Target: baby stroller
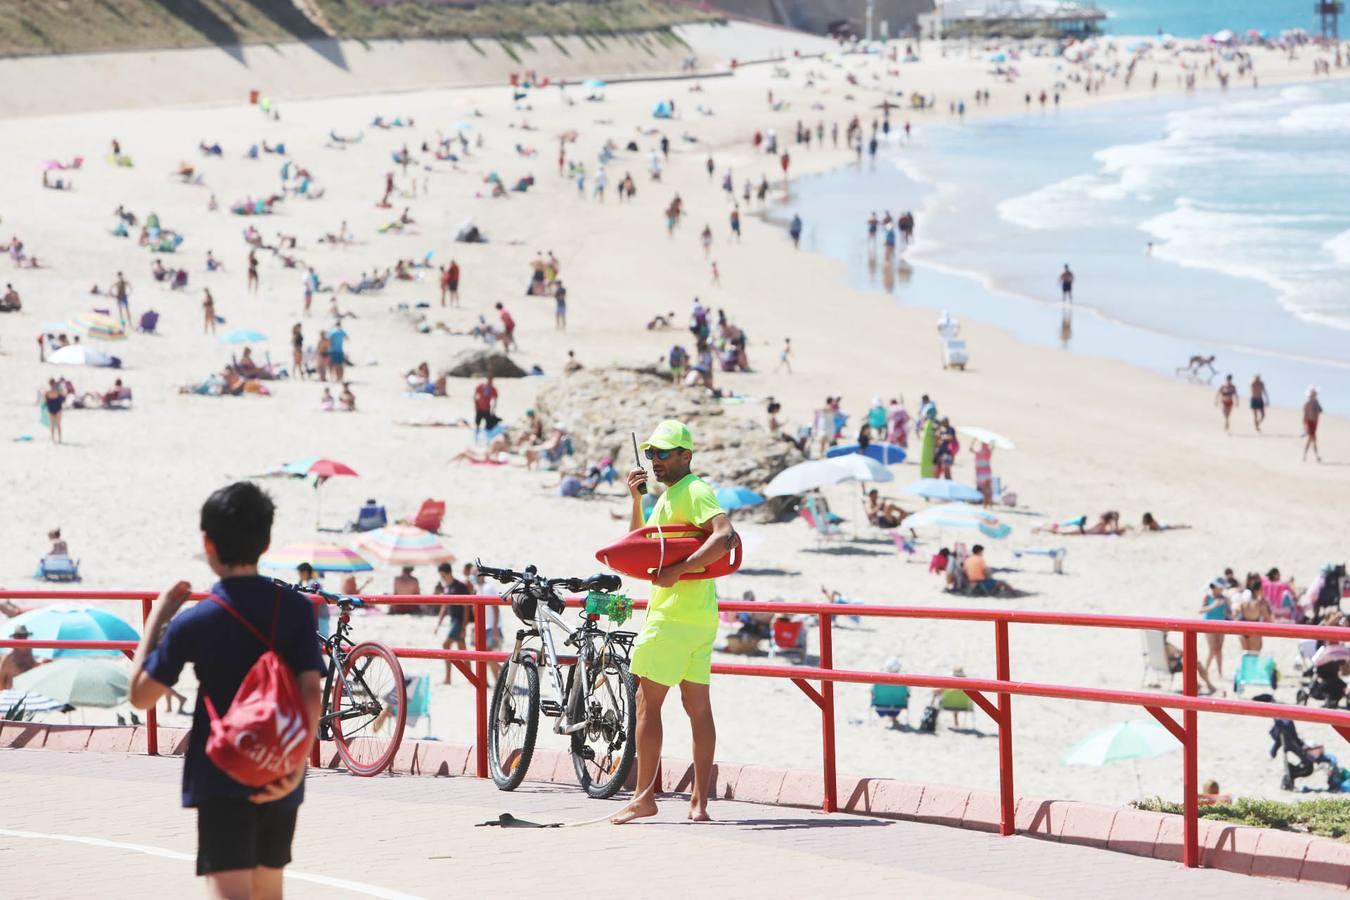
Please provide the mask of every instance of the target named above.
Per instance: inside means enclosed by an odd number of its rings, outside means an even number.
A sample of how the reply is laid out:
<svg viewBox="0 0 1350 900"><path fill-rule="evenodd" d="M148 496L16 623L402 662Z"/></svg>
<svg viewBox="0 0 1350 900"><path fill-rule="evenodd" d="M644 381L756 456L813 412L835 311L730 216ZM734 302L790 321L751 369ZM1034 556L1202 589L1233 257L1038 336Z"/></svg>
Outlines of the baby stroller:
<svg viewBox="0 0 1350 900"><path fill-rule="evenodd" d="M1346 695L1346 684L1340 673L1341 667L1350 656L1350 647L1343 645L1334 645L1318 648L1315 641L1302 641L1299 646L1300 684L1296 694L1296 702L1306 706L1310 700L1321 701L1323 706L1334 709Z"/></svg>
<svg viewBox="0 0 1350 900"><path fill-rule="evenodd" d="M1328 767L1328 791L1335 793L1343 791L1348 774L1339 767L1336 757L1326 753L1321 745L1307 745L1302 741L1292 720L1276 718L1269 732L1273 740L1270 754L1273 759L1281 754L1285 769L1281 782L1281 789L1289 791L1294 791L1296 780L1312 776L1318 766Z"/></svg>

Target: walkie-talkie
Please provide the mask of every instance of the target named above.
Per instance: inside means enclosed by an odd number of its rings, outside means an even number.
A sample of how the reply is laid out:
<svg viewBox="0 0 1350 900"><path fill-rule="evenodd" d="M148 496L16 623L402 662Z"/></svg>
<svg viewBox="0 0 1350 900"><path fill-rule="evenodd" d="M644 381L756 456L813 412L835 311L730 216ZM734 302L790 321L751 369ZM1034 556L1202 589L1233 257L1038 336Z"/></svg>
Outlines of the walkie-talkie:
<svg viewBox="0 0 1350 900"><path fill-rule="evenodd" d="M638 468L643 468L643 464L635 433L631 433L636 464ZM647 486L645 481L638 485L638 490L639 494L647 494Z"/></svg>

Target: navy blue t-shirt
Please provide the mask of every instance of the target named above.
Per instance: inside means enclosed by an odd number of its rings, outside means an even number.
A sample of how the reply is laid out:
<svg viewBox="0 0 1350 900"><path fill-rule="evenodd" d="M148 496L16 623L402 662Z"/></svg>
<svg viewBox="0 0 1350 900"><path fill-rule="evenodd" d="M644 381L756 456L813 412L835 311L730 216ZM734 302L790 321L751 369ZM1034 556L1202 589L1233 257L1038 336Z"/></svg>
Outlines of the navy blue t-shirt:
<svg viewBox="0 0 1350 900"><path fill-rule="evenodd" d="M235 800L245 798L258 790L235 781L214 765L205 753L211 724L204 699L209 696L218 714L224 716L247 673L267 649L258 638L228 612L209 599L175 615L159 643L145 661L144 670L157 681L170 687L176 683L186 663L194 663L199 689L183 771L182 802L184 807L197 807L215 800ZM275 647L279 656L296 673L325 670L317 636L313 607L308 599L257 575L223 579L211 590L265 635L271 637L275 609L276 613ZM303 801L303 783L293 793L275 802L282 807L296 807Z"/></svg>

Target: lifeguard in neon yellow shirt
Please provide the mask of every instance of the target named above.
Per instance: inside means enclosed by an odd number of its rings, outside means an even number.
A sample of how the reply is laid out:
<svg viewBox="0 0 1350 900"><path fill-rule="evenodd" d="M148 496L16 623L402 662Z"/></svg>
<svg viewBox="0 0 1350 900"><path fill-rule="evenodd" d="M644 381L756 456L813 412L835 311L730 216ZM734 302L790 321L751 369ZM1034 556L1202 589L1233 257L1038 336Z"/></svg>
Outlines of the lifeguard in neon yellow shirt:
<svg viewBox="0 0 1350 900"><path fill-rule="evenodd" d="M647 525L694 525L711 531L705 542L687 560L664 567L653 580L647 616L632 653L631 672L638 678L637 727L638 792L630 803L611 820L618 825L658 812L653 788L662 746L661 709L669 690L678 685L686 712L690 716L693 741L694 781L688 818L693 821L708 821L707 803L714 758L716 732L710 701L711 656L718 622L715 582L711 579L679 580L686 572L703 570L730 552L739 540L711 487L689 471L695 445L686 424L666 419L641 446L655 476L667 488L657 501ZM628 484L632 501L630 531L644 526L640 485L646 484L647 472L640 466L629 473Z"/></svg>

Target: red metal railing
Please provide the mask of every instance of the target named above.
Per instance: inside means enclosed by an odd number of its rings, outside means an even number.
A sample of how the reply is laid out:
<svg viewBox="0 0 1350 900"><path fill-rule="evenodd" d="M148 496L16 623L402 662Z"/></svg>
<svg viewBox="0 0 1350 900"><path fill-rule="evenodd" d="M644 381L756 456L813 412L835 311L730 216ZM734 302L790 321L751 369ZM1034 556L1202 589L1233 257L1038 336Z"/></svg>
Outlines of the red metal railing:
<svg viewBox="0 0 1350 900"><path fill-rule="evenodd" d="M1184 863L1191 867L1198 866L1198 712L1328 724L1350 741L1350 711L1197 696L1198 633L1350 641L1350 628L1129 616L978 609L755 602L719 602L720 611L813 615L819 622L819 665L814 667L731 664L713 665L714 674L789 679L821 710L824 813L838 810L835 750L834 683L887 684L962 691L998 725L1001 835L1015 833L1012 697L1018 695L1143 707L1180 741L1183 751ZM1075 687L1012 680L1008 633L1012 624L1167 631L1182 633L1183 683L1182 694ZM844 670L833 668L832 620L838 615L993 623L996 676L992 679ZM507 653L395 647L398 657L449 660L466 675L476 692L476 775L487 778L487 663L506 661ZM69 600L140 601L143 619L148 618L152 594L142 592L45 591L0 591L0 600ZM362 595L366 602L388 605L506 605L496 596L422 596ZM135 650L133 642L10 640L0 640L1 647ZM157 754L155 711L148 710L147 752ZM475 646L482 646L486 635L483 615L474 616ZM1167 710L1181 711L1180 724ZM567 605L578 608L582 602L573 598Z"/></svg>

